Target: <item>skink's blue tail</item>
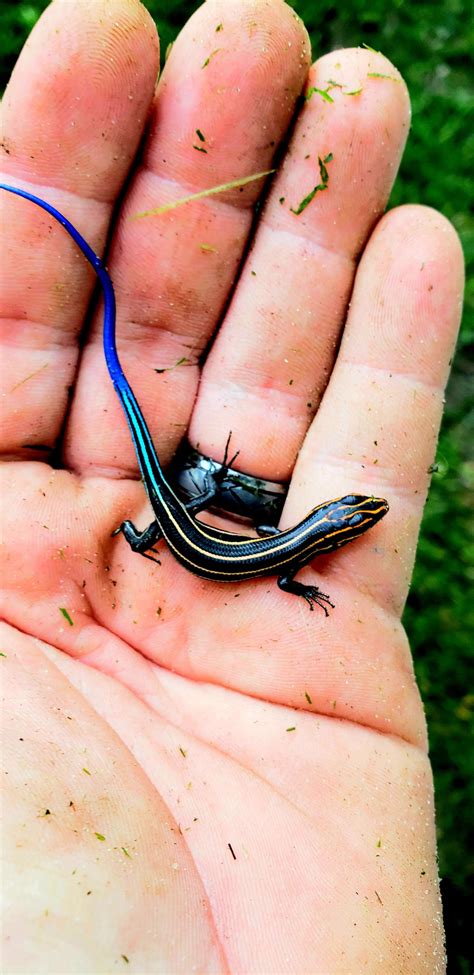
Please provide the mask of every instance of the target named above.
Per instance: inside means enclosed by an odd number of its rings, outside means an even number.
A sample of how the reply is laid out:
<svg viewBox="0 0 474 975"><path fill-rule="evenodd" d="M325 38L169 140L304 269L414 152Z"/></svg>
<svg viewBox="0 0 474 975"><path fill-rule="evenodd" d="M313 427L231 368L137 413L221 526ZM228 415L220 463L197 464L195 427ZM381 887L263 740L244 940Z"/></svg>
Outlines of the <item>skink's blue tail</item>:
<svg viewBox="0 0 474 975"><path fill-rule="evenodd" d="M105 356L110 375L114 385L123 383L128 386L126 378L122 370L117 354L115 340L115 324L116 310L114 289L110 277L101 260L71 222L52 205L40 198L20 188L0 183L0 188L31 201L55 218L64 228L78 246L95 271L101 283L104 296L104 348Z"/></svg>
<svg viewBox="0 0 474 975"><path fill-rule="evenodd" d="M115 334L116 306L114 288L109 275L102 261L75 227L65 216L52 205L28 191L0 182L0 188L30 201L50 214L67 232L78 246L93 268L99 279L102 287L104 300L104 318L103 339L105 359L111 379L122 404L132 434L145 483L147 483L145 476L161 480L162 474L158 458L149 432L137 401L121 367L117 352Z"/></svg>

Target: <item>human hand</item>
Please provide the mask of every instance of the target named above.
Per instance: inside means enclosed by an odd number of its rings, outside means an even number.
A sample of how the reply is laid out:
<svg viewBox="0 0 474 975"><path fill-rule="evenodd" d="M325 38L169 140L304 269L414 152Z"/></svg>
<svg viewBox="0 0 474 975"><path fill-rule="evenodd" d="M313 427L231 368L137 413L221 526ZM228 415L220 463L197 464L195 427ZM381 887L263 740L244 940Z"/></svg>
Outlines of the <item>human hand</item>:
<svg viewBox="0 0 474 975"><path fill-rule="evenodd" d="M144 526L150 519L128 432L103 362L100 309L84 329L94 278L64 231L25 200L4 199L4 457L5 580L3 646L11 745L9 773L13 877L8 970L180 972L434 972L443 966L434 846L431 783L423 717L400 616L407 590L459 313L462 269L458 239L443 217L422 207L402 207L380 220L401 155L409 122L408 97L396 71L382 56L363 50L334 52L315 63L306 86L324 91L297 105L311 61L302 23L280 2L207 2L174 44L158 90L142 158L133 163L153 93L158 61L153 24L135 0L72 5L55 0L24 49L5 99L5 176L49 200L68 216L96 250L103 250L123 183L131 178L114 220L108 263L118 297L118 350L165 464L186 432L204 453L219 458L231 428L241 470L279 481L293 476L282 524L293 524L318 502L353 491L387 497L391 512L379 526L344 551L305 570L337 604L329 620L278 591L273 578L220 587L187 574L160 543L161 568L134 555L110 533L125 516ZM296 110L300 113L229 306L217 331L247 243L260 181L148 218L130 220L138 213L206 188L270 168ZM292 212L319 180L318 157L330 156L328 186L298 215ZM340 350L335 355L350 299L351 306ZM212 339L212 349L201 371L198 361ZM48 466L50 448L60 469Z"/></svg>

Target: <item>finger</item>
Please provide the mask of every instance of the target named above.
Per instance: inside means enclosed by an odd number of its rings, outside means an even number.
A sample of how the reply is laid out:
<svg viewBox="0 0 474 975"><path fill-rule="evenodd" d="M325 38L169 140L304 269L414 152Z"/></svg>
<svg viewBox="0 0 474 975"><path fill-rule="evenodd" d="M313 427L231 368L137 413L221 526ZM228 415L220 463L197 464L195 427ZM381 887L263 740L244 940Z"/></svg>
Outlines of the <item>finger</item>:
<svg viewBox="0 0 474 975"><path fill-rule="evenodd" d="M145 155L125 201L109 263L117 294L119 354L149 423L163 461L169 459L186 430L199 379L198 360L222 314L242 256L253 219L253 204L262 190L262 179L230 192L210 196L154 217L131 219L139 213L223 183L269 169L277 147L286 132L309 66L309 47L306 32L293 11L279 0L256 0L243 4L238 0L210 0L197 11L176 40L159 85ZM99 315L84 360L67 438L67 459L74 469L136 471L136 464L126 424L106 375L101 344L102 325ZM105 441L98 444L95 429L100 415Z"/></svg>
<svg viewBox="0 0 474 975"><path fill-rule="evenodd" d="M205 367L189 438L205 452L218 457L230 428L233 432L233 444L240 449L238 464L242 470L275 480L288 480L299 448L329 377L352 286L356 260L372 226L385 207L404 147L409 121L409 103L405 85L392 65L381 55L359 49L332 52L314 64L305 91L313 95L304 104L289 147L261 219L255 241L223 325ZM324 185L318 161L332 155L326 166L328 182L300 212L298 206L316 184ZM258 429L258 438L247 433ZM370 77L374 72L385 77Z"/></svg>
<svg viewBox="0 0 474 975"><path fill-rule="evenodd" d="M375 594L382 606L401 613L412 573L416 543L440 426L445 388L460 319L463 283L463 261L459 240L450 223L435 211L417 206L405 206L391 212L380 222L369 243L358 271L348 320L334 372L299 458L285 518L291 519L322 498L354 492L386 497L391 511L377 528L328 562L327 572L343 580L350 580L366 592Z"/></svg>
<svg viewBox="0 0 474 975"><path fill-rule="evenodd" d="M50 201L69 217L95 249L103 250L112 209L140 139L155 81L158 57L156 32L150 16L137 0L95 0L78 4L55 0L40 18L22 52L5 95L3 177ZM2 371L4 414L2 448L5 454L37 457L40 446L51 449L60 431L77 361L77 340L94 283L94 276L81 254L59 225L32 204L2 192L3 226L2 351L9 368Z"/></svg>

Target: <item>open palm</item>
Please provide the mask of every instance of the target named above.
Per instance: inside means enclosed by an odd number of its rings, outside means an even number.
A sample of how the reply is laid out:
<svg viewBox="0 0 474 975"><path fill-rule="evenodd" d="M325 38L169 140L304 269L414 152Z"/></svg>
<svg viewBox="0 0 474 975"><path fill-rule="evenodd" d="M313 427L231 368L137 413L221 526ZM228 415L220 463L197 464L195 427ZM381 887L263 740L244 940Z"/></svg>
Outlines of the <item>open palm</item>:
<svg viewBox="0 0 474 975"><path fill-rule="evenodd" d="M5 179L43 196L67 215L99 253L110 232L109 267L117 292L119 352L165 465L185 435L203 452L220 459L230 429L241 470L276 481L293 476L282 523L288 527L321 501L350 492L386 496L391 511L381 524L339 554L304 570L336 603L329 620L267 579L225 587L190 576L159 543L161 567L135 555L111 532L127 516L143 528L151 520L128 432L103 362L100 308L87 320L95 277L61 227L29 203L3 194L4 270L3 430L5 551L2 664L7 684L8 773L12 878L8 910L7 971L65 972L419 973L443 970L430 776L423 716L401 620L441 414L443 390L458 323L462 271L458 239L441 215L418 206L397 209L381 220L410 124L407 90L384 56L363 49L333 52L312 65L303 23L279 0L208 0L177 38L156 93L157 39L149 15L135 0L102 0L74 5L55 0L30 36L5 97ZM157 216L131 217L196 192L274 167L278 170L256 228L251 221L263 180L188 203ZM328 160L326 186L301 205L321 179L319 158ZM138 162L134 161L151 105L151 120Z"/></svg>

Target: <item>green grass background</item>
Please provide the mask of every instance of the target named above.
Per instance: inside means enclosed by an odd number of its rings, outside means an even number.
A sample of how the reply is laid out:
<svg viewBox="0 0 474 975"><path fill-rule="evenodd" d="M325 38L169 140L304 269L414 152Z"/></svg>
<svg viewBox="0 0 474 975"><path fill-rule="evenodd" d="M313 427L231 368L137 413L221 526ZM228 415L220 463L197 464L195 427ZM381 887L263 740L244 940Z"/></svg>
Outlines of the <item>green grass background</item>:
<svg viewBox="0 0 474 975"><path fill-rule="evenodd" d="M464 319L447 395L447 406L437 456L439 471L435 473L423 523L413 584L404 617L413 649L416 670L426 708L435 776L440 869L447 934L449 975L469 975L474 969L473 957L469 955L468 919L474 896L474 850L469 848L469 830L474 807L474 780L473 735L474 689L469 669L474 647L474 593L468 591L474 580L474 460L470 450L474 442L473 287L474 221L468 208L470 178L474 167L474 99L469 84L469 52L474 49L474 37L469 35L467 5L461 0L390 0L340 0L293 0L292 6L303 19L311 35L314 57L337 47L367 44L386 54L404 75L412 99L413 117L411 136L389 206L414 201L436 207L451 219L462 240L466 256L468 279ZM22 44L48 1L0 2L0 52L3 89ZM159 26L163 53L199 3L182 0L144 0Z"/></svg>

